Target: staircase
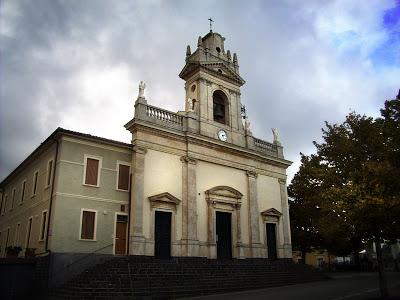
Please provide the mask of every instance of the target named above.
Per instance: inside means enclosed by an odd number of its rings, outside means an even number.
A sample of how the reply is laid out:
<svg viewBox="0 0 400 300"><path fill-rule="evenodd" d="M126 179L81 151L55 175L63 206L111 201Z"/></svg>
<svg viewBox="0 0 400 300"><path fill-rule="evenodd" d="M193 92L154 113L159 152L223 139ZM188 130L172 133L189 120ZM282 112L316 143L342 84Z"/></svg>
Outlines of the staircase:
<svg viewBox="0 0 400 300"><path fill-rule="evenodd" d="M324 275L306 266L294 264L290 262L280 261L269 261L265 259L251 260L234 260L222 262L200 258L175 258L168 260L163 260L150 257L115 257L84 272L63 286L50 292L50 299L144 299L166 299L195 296L278 286L301 283L327 279Z"/></svg>

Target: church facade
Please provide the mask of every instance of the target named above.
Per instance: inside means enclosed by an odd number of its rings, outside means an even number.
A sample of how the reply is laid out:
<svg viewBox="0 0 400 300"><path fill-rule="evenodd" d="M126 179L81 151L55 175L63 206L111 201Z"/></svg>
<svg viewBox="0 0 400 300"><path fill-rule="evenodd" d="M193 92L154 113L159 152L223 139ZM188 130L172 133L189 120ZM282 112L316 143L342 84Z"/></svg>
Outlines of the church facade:
<svg viewBox="0 0 400 300"><path fill-rule="evenodd" d="M38 253L49 251L56 254L65 255L93 252L106 254L137 255L164 257L206 257L211 259L292 258L286 179L286 169L292 163L284 158L282 146L274 130L274 142L267 142L253 136L240 99L240 88L245 82L240 75L237 55L225 50L224 37L211 31L206 36L199 37L196 49L193 53L188 45L186 53L186 63L179 75L185 82L185 110L175 113L151 105L144 96L145 85L141 82L135 106L134 118L124 126L132 135L132 142L128 144L61 129L57 130L0 184L1 191L0 242L2 254L5 255L7 247L35 248Z"/></svg>

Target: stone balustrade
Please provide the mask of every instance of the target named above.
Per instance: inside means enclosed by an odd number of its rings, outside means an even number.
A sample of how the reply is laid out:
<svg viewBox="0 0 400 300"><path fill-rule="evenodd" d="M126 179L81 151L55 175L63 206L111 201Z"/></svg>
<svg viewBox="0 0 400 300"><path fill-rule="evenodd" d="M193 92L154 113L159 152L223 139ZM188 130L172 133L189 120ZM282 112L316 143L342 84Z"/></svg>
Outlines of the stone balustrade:
<svg viewBox="0 0 400 300"><path fill-rule="evenodd" d="M254 143L256 148L260 148L266 151L273 152L277 152L277 145L272 143L267 142L263 140L256 138L254 138Z"/></svg>
<svg viewBox="0 0 400 300"><path fill-rule="evenodd" d="M146 105L146 115L150 118L152 118L167 123L180 126L182 127L183 125L183 116L177 114L160 108L148 105Z"/></svg>
<svg viewBox="0 0 400 300"><path fill-rule="evenodd" d="M156 124L163 127L183 132L190 132L197 133L199 130L199 122L197 117L194 112L188 112L176 113L157 107L148 105L146 99L138 99L135 104L135 120L138 121L144 121L151 124ZM259 152L265 155L283 158L283 147L280 145L268 142L250 135L246 136L248 148L254 151Z"/></svg>

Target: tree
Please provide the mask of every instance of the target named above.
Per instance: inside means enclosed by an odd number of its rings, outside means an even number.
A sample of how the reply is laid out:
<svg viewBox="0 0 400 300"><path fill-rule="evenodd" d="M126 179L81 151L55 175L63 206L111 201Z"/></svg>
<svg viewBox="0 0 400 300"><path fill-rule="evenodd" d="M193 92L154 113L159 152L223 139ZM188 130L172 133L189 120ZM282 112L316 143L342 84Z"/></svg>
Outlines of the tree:
<svg viewBox="0 0 400 300"><path fill-rule="evenodd" d="M319 143L313 142L318 152L314 155L308 156L302 155L302 164L289 189L290 195L294 200L296 210L296 205L306 207L318 208L320 212L316 215L313 208L310 212L315 230L328 248L337 237L343 237L342 242L349 244L355 249L360 246L361 240L373 240L376 245L382 298L387 298L387 289L383 269L381 245L383 241L394 239L400 237L400 92L396 100L385 101L385 107L381 111L382 118L375 119L354 113L350 113L342 124L330 124L326 122L322 134L323 142Z"/></svg>

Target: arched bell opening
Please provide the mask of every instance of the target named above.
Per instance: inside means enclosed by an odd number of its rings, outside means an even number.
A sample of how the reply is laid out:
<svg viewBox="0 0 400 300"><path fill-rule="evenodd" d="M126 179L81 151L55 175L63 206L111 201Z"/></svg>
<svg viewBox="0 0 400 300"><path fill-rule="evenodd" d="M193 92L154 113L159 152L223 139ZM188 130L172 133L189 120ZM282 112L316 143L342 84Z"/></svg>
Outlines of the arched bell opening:
<svg viewBox="0 0 400 300"><path fill-rule="evenodd" d="M216 122L228 125L228 99L224 92L220 90L216 90L213 94L213 120Z"/></svg>

